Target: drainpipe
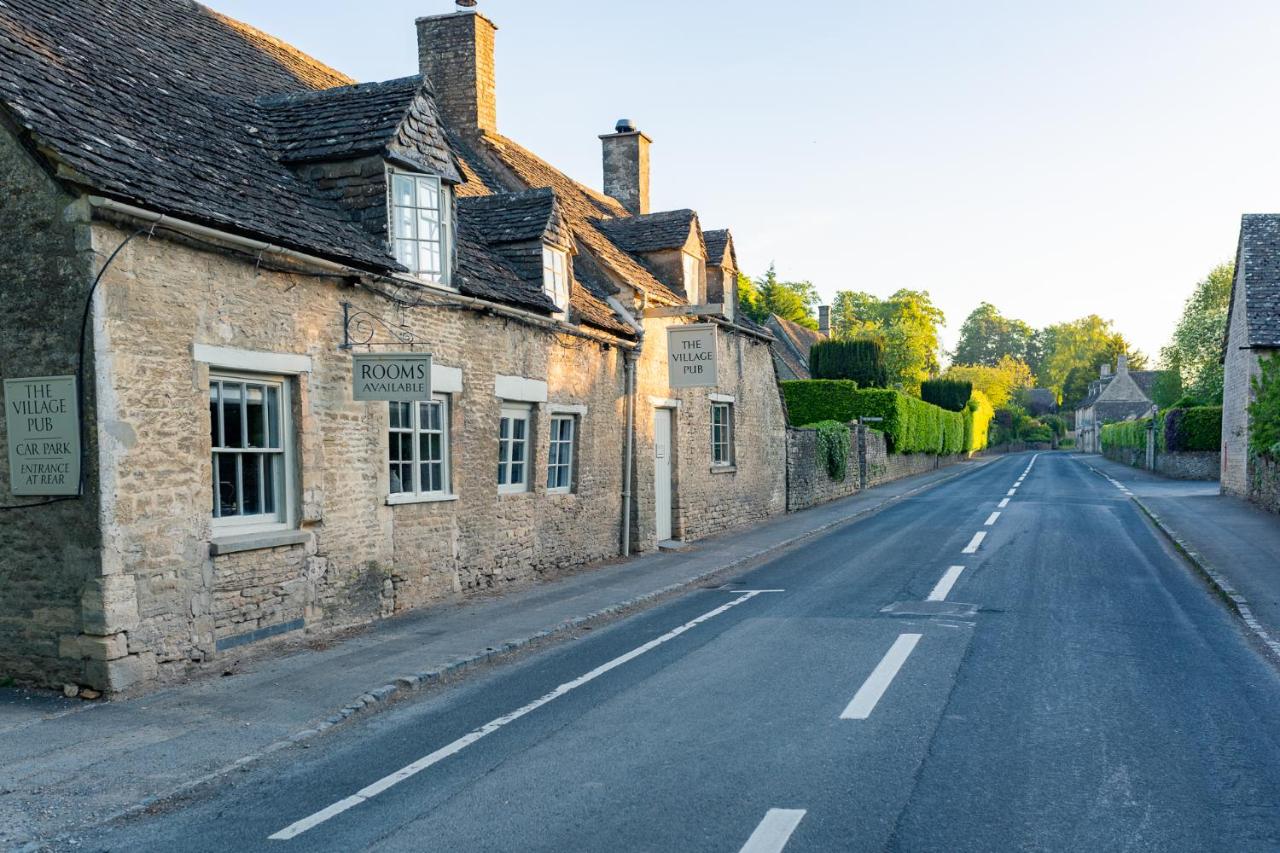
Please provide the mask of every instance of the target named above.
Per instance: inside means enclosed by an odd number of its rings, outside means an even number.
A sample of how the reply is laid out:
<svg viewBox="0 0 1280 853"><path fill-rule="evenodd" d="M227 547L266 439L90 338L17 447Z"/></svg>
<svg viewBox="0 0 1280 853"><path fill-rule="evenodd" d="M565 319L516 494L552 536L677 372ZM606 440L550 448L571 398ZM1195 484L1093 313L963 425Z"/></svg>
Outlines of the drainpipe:
<svg viewBox="0 0 1280 853"><path fill-rule="evenodd" d="M622 500L622 516L621 557L629 557L631 544L630 529L632 498L632 473L634 457L634 445L636 402L636 364L643 349L644 327L616 297L610 296L606 302L636 331L637 343L634 349L624 351L624 382L626 398L625 407L624 468ZM640 292L640 306L642 312L647 294Z"/></svg>

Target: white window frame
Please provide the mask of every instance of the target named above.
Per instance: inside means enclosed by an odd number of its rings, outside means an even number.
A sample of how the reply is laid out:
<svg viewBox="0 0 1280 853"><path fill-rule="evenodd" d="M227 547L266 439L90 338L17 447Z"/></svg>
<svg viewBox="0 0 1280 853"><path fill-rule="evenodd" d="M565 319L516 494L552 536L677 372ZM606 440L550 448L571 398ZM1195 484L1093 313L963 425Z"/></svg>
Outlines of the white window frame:
<svg viewBox="0 0 1280 853"><path fill-rule="evenodd" d="M569 257L568 251L544 244L543 251L543 279L544 291L556 306L560 315L568 311L570 296Z"/></svg>
<svg viewBox="0 0 1280 853"><path fill-rule="evenodd" d="M689 252L683 252L683 276L686 299L691 304L705 304L705 262Z"/></svg>
<svg viewBox="0 0 1280 853"><path fill-rule="evenodd" d="M388 504L394 504L453 499L451 457L451 402L448 395L435 393L430 401L417 401L410 404L410 421L408 426L394 424L391 407L404 405L399 403L389 403L387 437ZM422 424L422 407L427 404L440 406L440 427L439 431L441 451L441 487L437 489L422 489L422 464L433 464L422 459L421 448L422 436L437 433L432 429L425 429ZM391 457L393 436L410 436L411 456L409 461L393 461ZM411 474L409 490L394 491L391 469L392 465L400 466L409 465Z"/></svg>
<svg viewBox="0 0 1280 853"><path fill-rule="evenodd" d="M211 366L209 379L210 389L207 398L210 402L215 388L231 384L257 385L278 390L278 446L273 448L233 448L225 445L225 423L219 425L218 442L213 441L214 424L210 423L211 437L210 459L211 465L210 488L214 491L210 525L215 533L228 534L252 533L293 529L297 523L297 511L294 463L294 425L293 421L291 377L220 369ZM240 456L241 460L237 467L237 492L243 490L243 461L245 457L260 457L274 464L274 512L249 515L221 516L221 503L218 497L219 473L218 457L223 454ZM247 407L241 404L241 431L245 434L248 420ZM219 389L219 416L225 419L225 397Z"/></svg>
<svg viewBox="0 0 1280 853"><path fill-rule="evenodd" d="M717 467L732 467L735 463L733 403L721 401L712 401L711 406L711 446L712 466ZM723 422L717 424L717 412L724 412Z"/></svg>
<svg viewBox="0 0 1280 853"><path fill-rule="evenodd" d="M392 255L414 275L424 280L447 286L451 283L452 235L452 189L437 176L387 167L388 237ZM439 241L420 238L417 229L421 213L433 209L437 212L439 220ZM439 254L439 271L424 270L421 261L421 246L423 244L435 244ZM398 204L397 183L404 180L411 180L414 190L413 204L409 205ZM410 234L403 228L399 215L400 210L413 211L413 230ZM402 242L412 242L415 247L411 258L406 258L402 251ZM436 208L423 204L425 191L436 201Z"/></svg>
<svg viewBox="0 0 1280 853"><path fill-rule="evenodd" d="M531 488L530 468L532 464L531 453L533 447L531 434L533 425L532 406L526 403L503 401L500 412L498 440L498 482L497 486L499 494L513 494L530 492ZM512 470L515 464L520 464L522 479L517 483L512 483ZM518 440L514 438L515 425L518 421L524 423L523 438ZM522 459L517 463L514 459L517 442L523 445ZM502 425L504 421L509 422L509 434L505 439L502 435Z"/></svg>
<svg viewBox="0 0 1280 853"><path fill-rule="evenodd" d="M547 492L553 494L566 494L574 491L579 419L577 415L567 412L552 412L549 418L549 437L547 467ZM567 440L559 434L558 425L568 422L569 432ZM559 486L557 472L564 472L564 484Z"/></svg>

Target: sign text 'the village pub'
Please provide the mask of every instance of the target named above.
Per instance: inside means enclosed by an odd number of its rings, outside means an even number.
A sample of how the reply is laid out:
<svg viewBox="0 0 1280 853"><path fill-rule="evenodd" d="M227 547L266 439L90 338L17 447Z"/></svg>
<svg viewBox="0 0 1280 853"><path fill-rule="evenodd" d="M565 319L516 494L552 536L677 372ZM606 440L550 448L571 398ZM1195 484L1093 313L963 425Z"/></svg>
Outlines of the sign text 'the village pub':
<svg viewBox="0 0 1280 853"><path fill-rule="evenodd" d="M712 387L717 386L717 333L715 324L670 326L667 331L669 380L669 386L673 388Z"/></svg>
<svg viewBox="0 0 1280 853"><path fill-rule="evenodd" d="M428 353L355 353L353 357L353 401L426 401L431 399L432 356Z"/></svg>
<svg viewBox="0 0 1280 853"><path fill-rule="evenodd" d="M4 379L4 404L11 492L15 496L61 496L78 494L80 486L80 433L75 376Z"/></svg>

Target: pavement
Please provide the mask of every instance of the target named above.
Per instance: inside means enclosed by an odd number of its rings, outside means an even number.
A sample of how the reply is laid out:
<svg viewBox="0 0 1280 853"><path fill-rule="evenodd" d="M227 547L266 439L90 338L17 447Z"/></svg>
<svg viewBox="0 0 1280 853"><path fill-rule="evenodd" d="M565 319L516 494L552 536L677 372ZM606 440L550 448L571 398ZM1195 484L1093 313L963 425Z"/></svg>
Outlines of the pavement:
<svg viewBox="0 0 1280 853"><path fill-rule="evenodd" d="M228 658L223 664L228 676L205 678L130 700L83 703L40 692L0 688L0 849L39 849L41 840L158 807L164 801L211 785L277 752L303 744L336 726L482 668L594 627L745 567L765 556L871 514L992 462L988 457L894 482L838 501L699 541L678 552L656 553L601 566L499 595L427 608L376 624L357 636L256 658Z"/></svg>
<svg viewBox="0 0 1280 853"><path fill-rule="evenodd" d="M876 851L1280 850L1280 673L1267 652L1127 494L1068 453L1005 456L808 536L733 569L727 582L696 584L645 609L368 715L276 752L212 784L142 813L50 840L52 850L707 851Z"/></svg>
<svg viewBox="0 0 1280 853"><path fill-rule="evenodd" d="M1239 614L1253 633L1280 658L1280 516L1262 510L1244 500L1220 494L1218 482L1173 480L1115 462L1098 455L1080 456L1088 466L1104 475L1131 497L1152 519Z"/></svg>

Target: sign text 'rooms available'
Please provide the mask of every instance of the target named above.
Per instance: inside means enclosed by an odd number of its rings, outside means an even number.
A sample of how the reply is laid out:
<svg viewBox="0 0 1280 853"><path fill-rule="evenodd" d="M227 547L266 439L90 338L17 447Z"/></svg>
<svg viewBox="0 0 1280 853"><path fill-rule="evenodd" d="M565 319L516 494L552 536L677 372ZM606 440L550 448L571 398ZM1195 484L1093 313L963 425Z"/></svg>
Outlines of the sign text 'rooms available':
<svg viewBox="0 0 1280 853"><path fill-rule="evenodd" d="M431 399L432 355L427 353L353 353L353 401L425 401Z"/></svg>
<svg viewBox="0 0 1280 853"><path fill-rule="evenodd" d="M669 378L669 386L673 388L712 387L717 386L717 333L715 324L695 324L669 327L667 331Z"/></svg>
<svg viewBox="0 0 1280 853"><path fill-rule="evenodd" d="M80 485L80 433L75 376L4 379L4 407L11 493L15 496L62 496L79 494Z"/></svg>

